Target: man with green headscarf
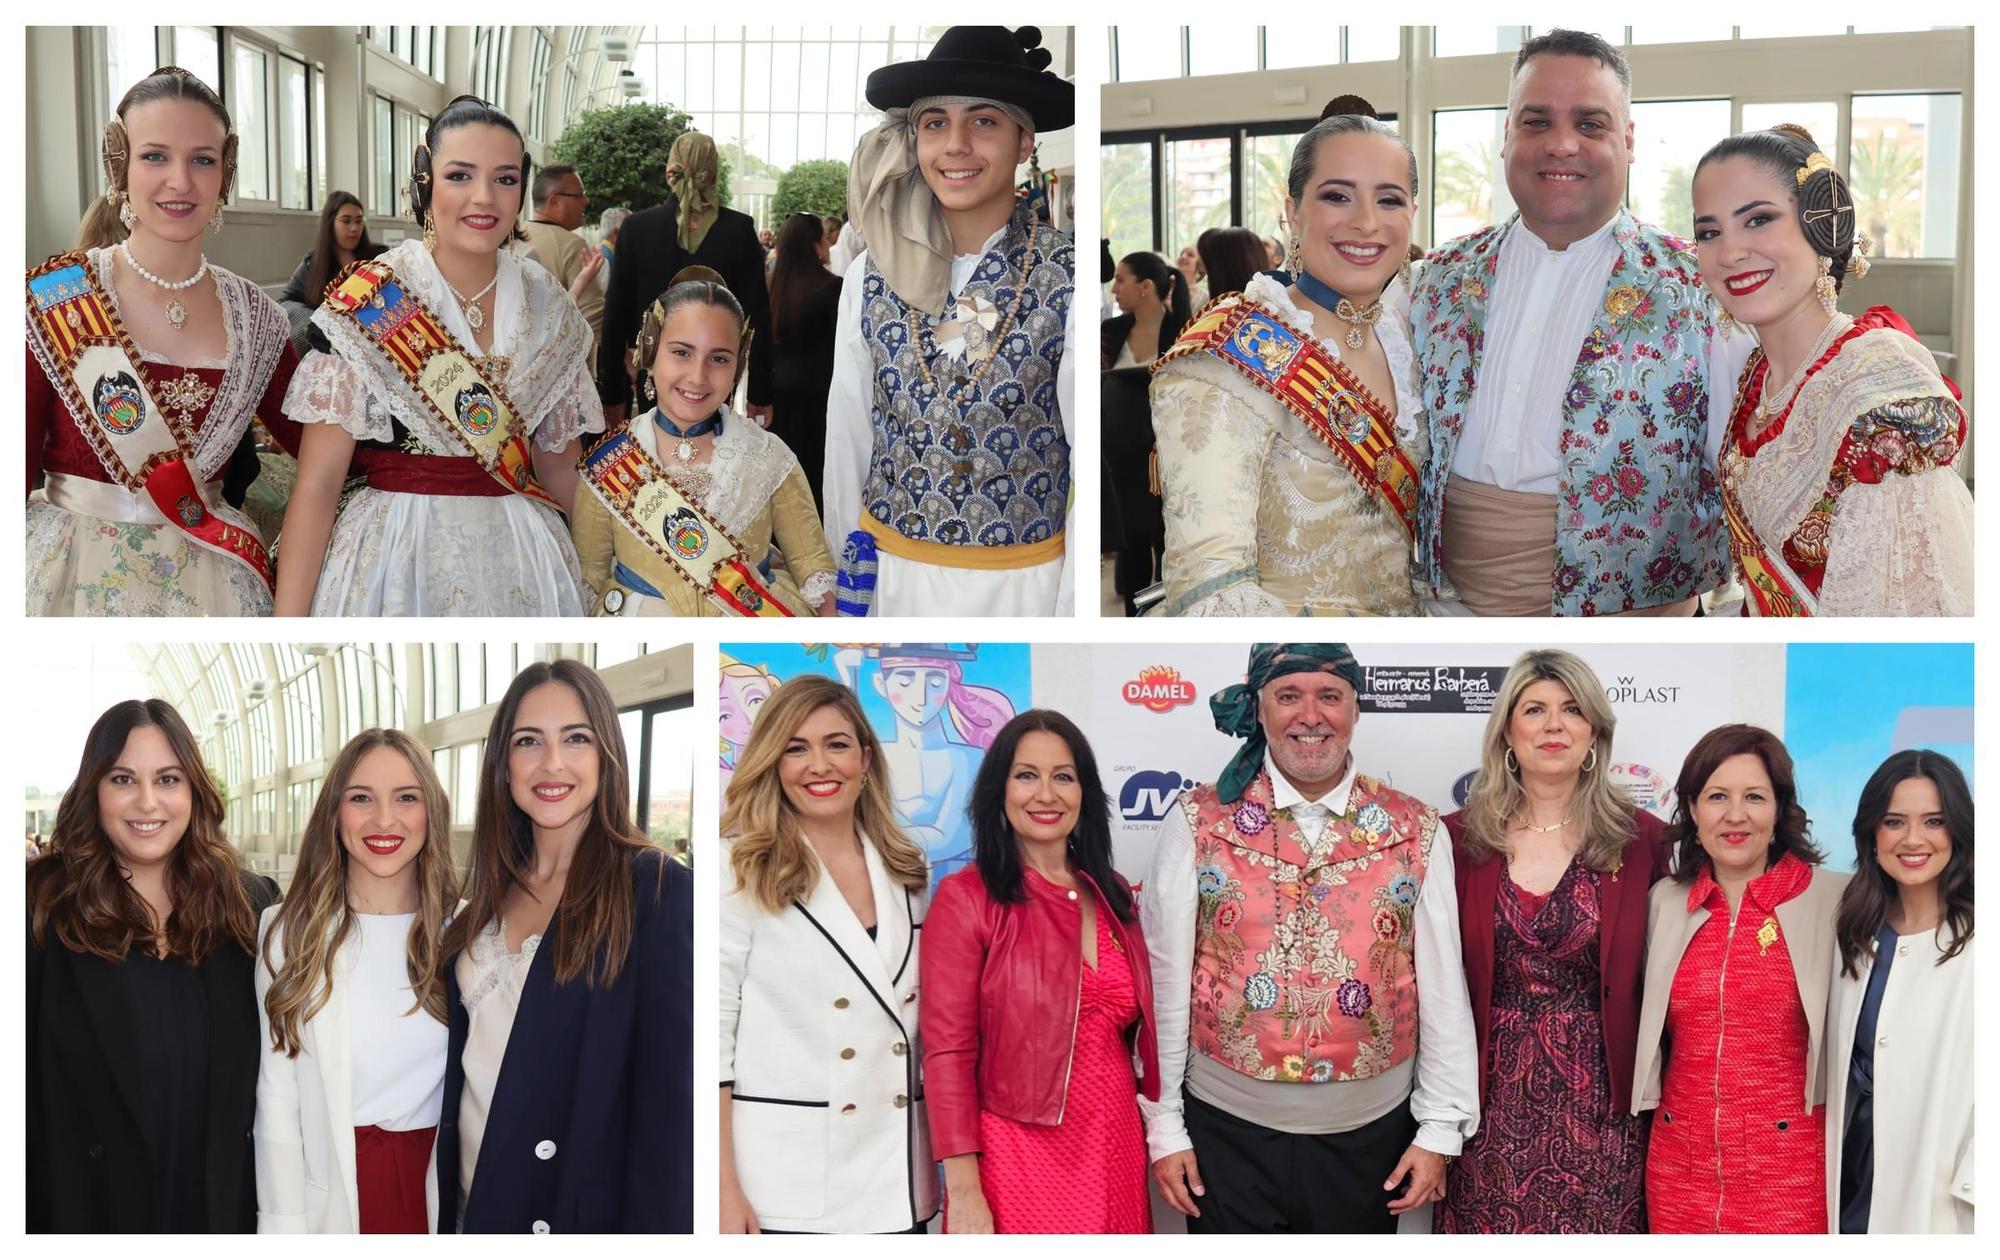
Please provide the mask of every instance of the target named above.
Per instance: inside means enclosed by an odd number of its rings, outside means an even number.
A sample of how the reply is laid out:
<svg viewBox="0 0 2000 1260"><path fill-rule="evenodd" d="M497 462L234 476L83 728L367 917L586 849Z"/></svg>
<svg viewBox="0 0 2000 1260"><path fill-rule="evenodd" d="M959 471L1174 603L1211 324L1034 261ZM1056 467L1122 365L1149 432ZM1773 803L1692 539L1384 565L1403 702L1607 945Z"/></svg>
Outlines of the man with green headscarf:
<svg viewBox="0 0 2000 1260"><path fill-rule="evenodd" d="M719 196L720 158L712 137L689 130L676 138L666 156L667 199L661 204L629 215L619 232L618 259L605 292L601 346L632 348L642 325L645 311L684 267L700 264L716 271L743 307L753 333L747 373L748 413L754 418L768 417L770 411L769 298L762 251L751 216L723 206ZM632 401L633 380L625 371L622 352L615 351L598 355L597 378L599 395L611 424L624 417Z"/></svg>
<svg viewBox="0 0 2000 1260"><path fill-rule="evenodd" d="M1395 1232L1397 1216L1443 1197L1446 1165L1477 1127L1479 1096L1477 1049L1461 953L1451 848L1433 808L1356 769L1350 749L1364 674L1345 644L1255 644L1245 679L1210 698L1216 728L1246 741L1217 781L1184 792L1164 822L1140 907L1152 965L1162 1087L1158 1103L1142 1100L1156 1187L1198 1233Z"/></svg>

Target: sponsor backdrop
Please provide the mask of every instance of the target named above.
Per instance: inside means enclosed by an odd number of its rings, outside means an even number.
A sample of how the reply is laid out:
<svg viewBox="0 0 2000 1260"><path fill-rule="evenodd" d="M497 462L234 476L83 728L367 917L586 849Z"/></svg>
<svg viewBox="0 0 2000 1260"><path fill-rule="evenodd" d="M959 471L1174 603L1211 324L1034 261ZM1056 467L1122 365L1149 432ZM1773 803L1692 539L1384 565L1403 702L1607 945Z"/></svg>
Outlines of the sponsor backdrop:
<svg viewBox="0 0 2000 1260"><path fill-rule="evenodd" d="M730 750L729 726L746 684L729 676L732 660L780 679L805 671L839 676L855 686L888 751L897 792L944 874L964 863L970 843L962 811L985 734L1011 713L1037 704L1062 709L1089 734L1113 803L1117 865L1134 882L1145 877L1158 824L1181 791L1218 773L1238 745L1211 724L1207 697L1242 678L1248 649L1241 645L891 645L879 647L724 644L723 708L725 765ZM1613 772L1643 808L1668 818L1673 783L1684 755L1702 733L1729 721L1759 723L1785 737L1798 762L1802 796L1834 866L1852 867L1851 815L1864 778L1891 750L1918 745L1941 749L1972 773L1972 657L1969 645L1589 645L1572 648L1597 672L1618 719ZM1506 669L1528 645L1394 645L1352 643L1363 670L1362 715L1352 744L1358 766L1448 812L1460 804L1477 765L1480 740ZM951 697L969 686L997 693L983 715L992 725L960 721Z"/></svg>

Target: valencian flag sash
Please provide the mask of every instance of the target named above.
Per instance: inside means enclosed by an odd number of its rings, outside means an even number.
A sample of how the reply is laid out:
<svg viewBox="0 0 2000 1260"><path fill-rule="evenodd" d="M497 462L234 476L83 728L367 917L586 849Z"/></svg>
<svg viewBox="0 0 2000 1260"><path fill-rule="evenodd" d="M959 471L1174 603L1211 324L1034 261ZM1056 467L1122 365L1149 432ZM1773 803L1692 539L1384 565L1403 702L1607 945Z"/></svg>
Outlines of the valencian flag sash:
<svg viewBox="0 0 2000 1260"><path fill-rule="evenodd" d="M641 448L627 427L600 442L580 465L585 483L611 513L696 589L726 614L738 616L799 616L798 612L784 605L764 582L754 565L745 561L741 544L675 484L670 475Z"/></svg>
<svg viewBox="0 0 2000 1260"><path fill-rule="evenodd" d="M51 383L108 474L127 491L150 501L164 520L200 546L246 564L269 589L274 583L268 552L258 535L218 513L207 501L188 457L195 436L186 418L160 409L143 360L118 322L86 254L57 255L27 274L29 329L55 369Z"/></svg>
<svg viewBox="0 0 2000 1260"><path fill-rule="evenodd" d="M1725 476L1721 479L1723 505L1732 545L1749 599L1755 602L1759 615L1773 617L1817 615L1817 598L1777 552L1765 546L1752 527L1735 490L1735 477Z"/></svg>
<svg viewBox="0 0 2000 1260"><path fill-rule="evenodd" d="M1341 463L1413 539L1419 480L1417 468L1395 442L1393 416L1351 372L1312 338L1294 329L1262 305L1239 294L1226 294L1207 305L1188 323L1175 343L1151 365L1154 372L1175 358L1205 353L1236 370L1290 411L1337 456Z"/></svg>
<svg viewBox="0 0 2000 1260"><path fill-rule="evenodd" d="M534 480L529 451L517 418L519 413L499 386L486 378L475 361L418 298L401 284L390 267L378 261L355 262L328 290L325 307L353 321L444 425L458 436L484 470L507 489L561 510L561 505Z"/></svg>

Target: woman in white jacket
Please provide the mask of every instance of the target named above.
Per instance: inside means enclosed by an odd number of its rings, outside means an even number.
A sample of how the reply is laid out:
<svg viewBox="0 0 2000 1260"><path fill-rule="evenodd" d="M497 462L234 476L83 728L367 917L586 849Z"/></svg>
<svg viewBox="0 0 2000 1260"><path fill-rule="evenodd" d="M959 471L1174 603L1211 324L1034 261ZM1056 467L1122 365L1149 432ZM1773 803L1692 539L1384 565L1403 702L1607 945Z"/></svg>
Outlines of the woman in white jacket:
<svg viewBox="0 0 2000 1260"><path fill-rule="evenodd" d="M922 1100L917 989L919 934L930 887L923 851L898 827L879 744L852 692L832 679L808 674L782 684L762 706L727 789L721 832L730 845L720 919L720 1232L922 1233L939 1202Z"/></svg>
<svg viewBox="0 0 2000 1260"><path fill-rule="evenodd" d="M447 1056L447 1012L439 942L456 901L448 801L428 752L403 732L377 728L354 737L336 758L307 825L287 897L263 914L256 991L264 1041L254 1130L259 1232L418 1233L435 1231L435 1195L430 1170Z"/></svg>
<svg viewBox="0 0 2000 1260"><path fill-rule="evenodd" d="M1830 1229L1840 1233L1972 1233L1974 1228L1974 1078L1973 800L1957 764L1929 749L1896 752L1879 767L1862 789L1854 822L1857 873L1847 886L1836 916L1837 967L1828 1026L1827 1191Z"/></svg>

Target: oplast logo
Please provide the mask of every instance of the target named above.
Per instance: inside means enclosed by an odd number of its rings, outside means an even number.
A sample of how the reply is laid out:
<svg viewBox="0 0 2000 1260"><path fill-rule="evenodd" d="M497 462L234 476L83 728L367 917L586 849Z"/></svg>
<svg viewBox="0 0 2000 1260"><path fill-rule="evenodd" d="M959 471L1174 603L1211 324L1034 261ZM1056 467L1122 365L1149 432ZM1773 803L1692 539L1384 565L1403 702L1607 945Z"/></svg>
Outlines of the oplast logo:
<svg viewBox="0 0 2000 1260"><path fill-rule="evenodd" d="M1165 713L1178 706L1191 705L1196 699L1195 685L1171 666L1155 665L1142 668L1135 679L1122 685L1122 696L1126 703L1142 707L1153 713Z"/></svg>
<svg viewBox="0 0 2000 1260"><path fill-rule="evenodd" d="M1119 791L1118 801L1120 816L1126 822L1157 822L1163 819L1180 793L1194 788L1195 782L1176 771L1140 770L1128 777Z"/></svg>

